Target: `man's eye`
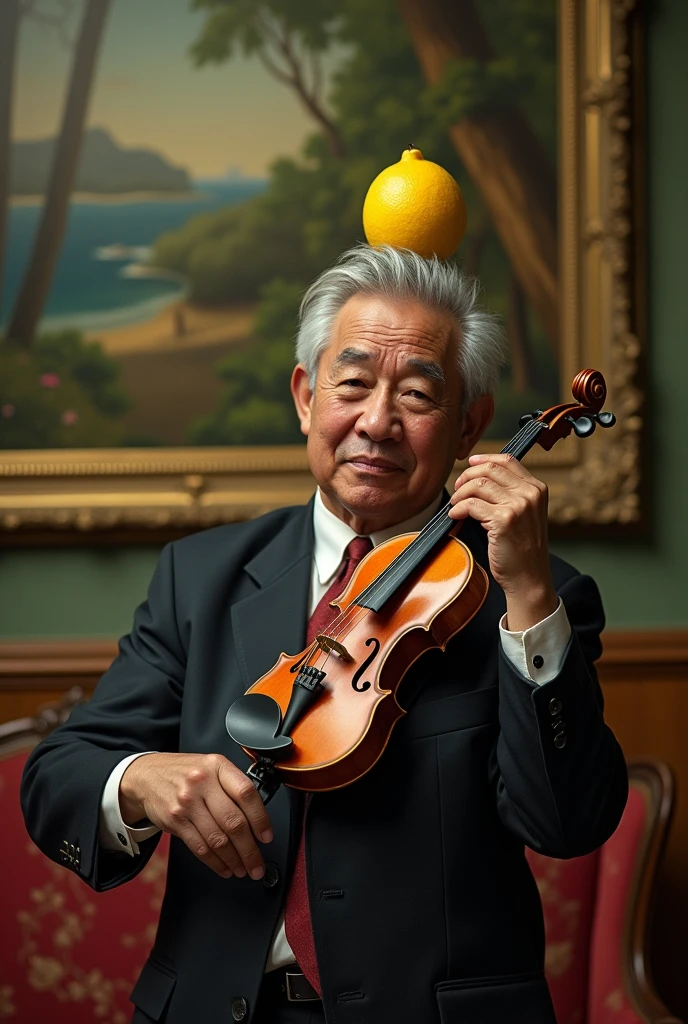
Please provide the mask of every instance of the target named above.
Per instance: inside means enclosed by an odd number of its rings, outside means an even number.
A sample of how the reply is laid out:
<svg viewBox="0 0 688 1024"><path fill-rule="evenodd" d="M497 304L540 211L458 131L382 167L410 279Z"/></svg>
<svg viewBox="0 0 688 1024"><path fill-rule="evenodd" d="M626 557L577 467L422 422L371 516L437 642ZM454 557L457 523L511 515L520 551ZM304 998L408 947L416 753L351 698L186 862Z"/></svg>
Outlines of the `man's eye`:
<svg viewBox="0 0 688 1024"><path fill-rule="evenodd" d="M364 382L360 379L353 378L351 379L346 379L340 383L345 386L356 387L363 387L365 386Z"/></svg>
<svg viewBox="0 0 688 1024"><path fill-rule="evenodd" d="M414 398L416 398L425 401L432 401L429 395L419 390L415 389L411 389L406 393Z"/></svg>

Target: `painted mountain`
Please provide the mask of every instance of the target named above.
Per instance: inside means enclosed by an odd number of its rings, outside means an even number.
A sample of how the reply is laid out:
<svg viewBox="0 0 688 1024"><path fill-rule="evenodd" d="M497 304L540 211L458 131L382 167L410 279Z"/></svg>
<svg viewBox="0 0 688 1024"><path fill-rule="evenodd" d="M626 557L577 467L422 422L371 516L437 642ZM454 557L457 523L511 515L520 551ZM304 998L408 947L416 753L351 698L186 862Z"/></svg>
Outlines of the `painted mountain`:
<svg viewBox="0 0 688 1024"><path fill-rule="evenodd" d="M84 133L81 155L74 191L97 193L158 192L179 192L190 191L192 187L187 171L171 164L153 150L124 148L118 145L106 130L94 127ZM15 195L39 195L45 192L55 145L55 139L13 142L11 164L11 192Z"/></svg>

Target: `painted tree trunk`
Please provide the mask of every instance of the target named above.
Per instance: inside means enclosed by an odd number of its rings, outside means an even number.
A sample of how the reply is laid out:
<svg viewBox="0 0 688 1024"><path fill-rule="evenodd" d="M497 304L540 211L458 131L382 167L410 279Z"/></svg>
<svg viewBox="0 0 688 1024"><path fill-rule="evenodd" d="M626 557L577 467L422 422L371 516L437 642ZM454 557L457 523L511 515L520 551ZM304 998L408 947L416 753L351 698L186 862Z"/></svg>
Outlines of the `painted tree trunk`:
<svg viewBox="0 0 688 1024"><path fill-rule="evenodd" d="M0 301L2 297L4 263L9 207L11 162L11 118L14 65L20 13L20 0L5 0L0 5Z"/></svg>
<svg viewBox="0 0 688 1024"><path fill-rule="evenodd" d="M100 42L111 0L88 0L75 50L67 98L46 196L29 263L12 313L7 332L9 338L27 347L31 345L48 296L67 223L70 198L77 170L83 131Z"/></svg>
<svg viewBox="0 0 688 1024"><path fill-rule="evenodd" d="M303 88L296 86L296 90L306 110L312 115L323 131L332 155L339 160L346 156L346 150L342 138L334 122L329 118L320 104Z"/></svg>
<svg viewBox="0 0 688 1024"><path fill-rule="evenodd" d="M452 126L449 133L457 152L480 193L515 272L555 351L558 347L559 326L557 276L557 199L556 178L547 155L528 122L517 108L493 110L479 110ZM491 46L473 0L397 0L426 79L431 84L438 82L448 60L468 58L486 62L493 57Z"/></svg>
<svg viewBox="0 0 688 1024"><path fill-rule="evenodd" d="M537 373L530 340L528 326L527 308L524 294L519 281L514 271L510 268L509 277L508 316L507 321L507 337L511 354L512 384L515 392L521 394L537 386Z"/></svg>

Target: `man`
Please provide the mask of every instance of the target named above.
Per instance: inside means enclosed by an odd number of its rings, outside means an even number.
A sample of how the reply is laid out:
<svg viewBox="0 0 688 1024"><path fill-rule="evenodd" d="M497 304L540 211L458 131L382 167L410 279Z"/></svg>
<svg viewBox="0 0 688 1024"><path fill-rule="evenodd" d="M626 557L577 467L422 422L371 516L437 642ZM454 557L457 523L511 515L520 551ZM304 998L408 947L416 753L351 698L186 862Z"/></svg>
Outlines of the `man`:
<svg viewBox="0 0 688 1024"><path fill-rule="evenodd" d="M224 731L225 710L285 652L299 652L368 547L401 532L421 528L437 512L454 459L466 459L491 420L502 347L494 319L477 307L477 287L451 266L404 251L361 246L347 253L312 285L303 301L292 390L318 492L308 507L278 510L255 521L211 530L167 546L130 634L90 702L38 747L26 766L22 800L30 833L44 852L56 861L64 839L81 849L77 872L98 891L122 884L142 869L162 830L172 833L168 880L155 946L133 993L136 1021L224 1021L379 1024L380 1020L480 1024L555 1024L543 971L543 925L538 893L524 857L524 844L555 857L579 856L601 845L618 825L628 792L624 756L602 718L602 696L591 664L599 654L603 614L595 583L547 552L547 488L524 467L505 455L475 456L456 482L451 515L462 523L461 537L491 577L482 611L441 651L426 652L408 671L401 699L407 709L378 765L354 785L309 798L283 786L266 810L244 772L250 761Z"/></svg>

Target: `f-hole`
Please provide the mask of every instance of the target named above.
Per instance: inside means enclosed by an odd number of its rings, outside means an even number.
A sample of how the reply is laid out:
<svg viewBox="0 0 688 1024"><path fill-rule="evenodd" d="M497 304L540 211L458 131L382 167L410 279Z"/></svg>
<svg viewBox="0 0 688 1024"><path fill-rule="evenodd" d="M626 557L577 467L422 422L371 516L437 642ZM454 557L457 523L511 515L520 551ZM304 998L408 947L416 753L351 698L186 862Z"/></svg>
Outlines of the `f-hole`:
<svg viewBox="0 0 688 1024"><path fill-rule="evenodd" d="M352 679L352 686L355 691L360 692L366 692L371 686L370 681L359 682L361 678L367 671L369 667L376 657L380 648L380 641L375 637L370 637L365 643L368 648L373 644L373 649L368 656L357 670Z"/></svg>
<svg viewBox="0 0 688 1024"><path fill-rule="evenodd" d="M294 663L290 668L290 673L295 674L299 671L303 662L304 662L311 652L312 644L302 655L297 662Z"/></svg>

